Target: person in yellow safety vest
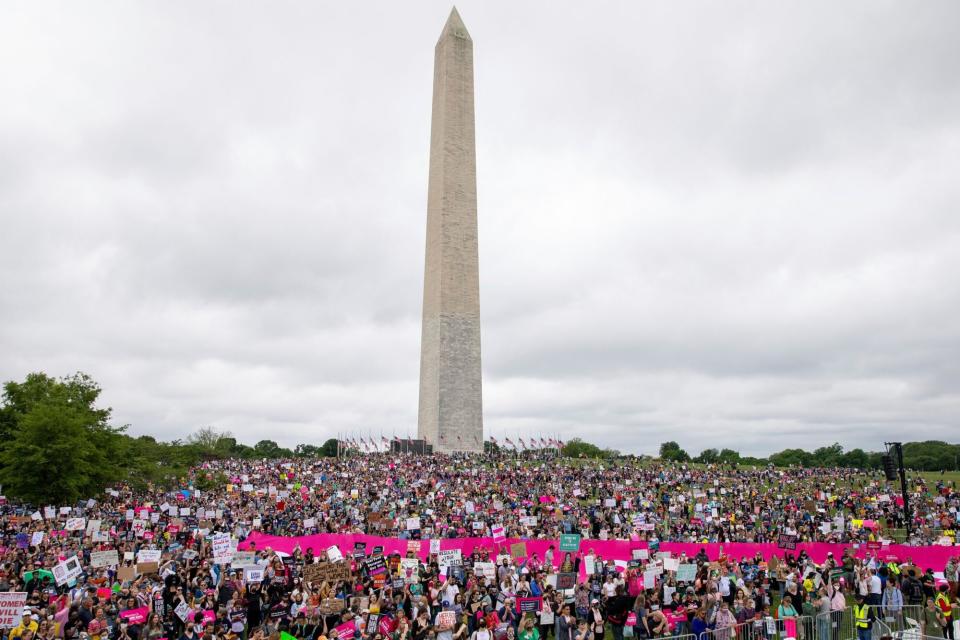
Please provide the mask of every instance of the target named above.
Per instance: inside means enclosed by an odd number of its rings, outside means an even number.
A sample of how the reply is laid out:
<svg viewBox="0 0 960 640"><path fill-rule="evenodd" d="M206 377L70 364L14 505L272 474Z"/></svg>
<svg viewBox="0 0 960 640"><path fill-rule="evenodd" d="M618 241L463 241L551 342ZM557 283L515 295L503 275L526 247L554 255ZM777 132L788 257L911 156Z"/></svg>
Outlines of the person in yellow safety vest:
<svg viewBox="0 0 960 640"><path fill-rule="evenodd" d="M894 561L890 561L887 565L888 571L890 575L895 576L899 576L901 572L899 565Z"/></svg>
<svg viewBox="0 0 960 640"><path fill-rule="evenodd" d="M858 640L872 640L872 628L874 613L870 605L865 604L863 594L856 593L856 603L852 608L855 626Z"/></svg>
<svg viewBox="0 0 960 640"><path fill-rule="evenodd" d="M949 585L941 585L935 599L935 605L941 609L945 622L944 631L944 637L953 640L954 636L953 629L953 616L952 605L948 593Z"/></svg>

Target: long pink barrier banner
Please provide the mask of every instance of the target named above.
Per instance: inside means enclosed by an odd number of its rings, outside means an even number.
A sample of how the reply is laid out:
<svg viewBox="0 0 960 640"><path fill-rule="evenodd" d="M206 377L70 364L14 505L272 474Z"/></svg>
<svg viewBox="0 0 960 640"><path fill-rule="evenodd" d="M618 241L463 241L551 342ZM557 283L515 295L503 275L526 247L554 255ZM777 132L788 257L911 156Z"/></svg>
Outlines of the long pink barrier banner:
<svg viewBox="0 0 960 640"><path fill-rule="evenodd" d="M345 555L349 555L357 542L366 543L367 552L375 546L382 546L385 554L398 553L405 556L409 540L357 534L320 534L296 537L274 536L253 532L238 548L247 549L250 542L255 542L258 549L268 548L290 554L298 544L304 552L311 547L315 553L336 544ZM779 548L773 543L689 543L661 542L658 550L671 552L675 557L684 552L690 558L704 548L710 560L717 559L722 548L725 555L739 560L744 557L752 558L759 553L766 560L774 555L782 557L786 551L798 555L802 549L817 563L823 562L830 551L838 558L852 544L810 543L798 543L795 550L790 551ZM536 554L542 560L548 548L554 545L554 563L559 564L567 553L559 551L559 542L555 540L527 539L508 539L498 544L491 538L455 538L440 540L440 550L460 549L463 555L470 555L476 547L508 553L511 543L525 542L528 554ZM875 552L883 560L895 555L899 562L909 561L923 569L931 568L941 572L949 557L960 554L957 546L924 546L888 545ZM618 541L586 539L581 541L579 553L583 555L592 553L600 555L606 560L630 561L633 550L649 548L646 541ZM417 555L421 559L426 559L429 554L429 540L422 540ZM856 551L857 557L864 557L867 551L863 544Z"/></svg>

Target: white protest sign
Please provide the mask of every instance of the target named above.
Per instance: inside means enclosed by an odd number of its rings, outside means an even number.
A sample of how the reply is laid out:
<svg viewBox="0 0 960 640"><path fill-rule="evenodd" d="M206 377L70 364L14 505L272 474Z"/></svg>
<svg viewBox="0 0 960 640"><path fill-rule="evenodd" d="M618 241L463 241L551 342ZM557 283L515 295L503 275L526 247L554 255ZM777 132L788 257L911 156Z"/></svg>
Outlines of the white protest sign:
<svg viewBox="0 0 960 640"><path fill-rule="evenodd" d="M406 519L406 529L409 531L416 530L420 529L420 517L411 517Z"/></svg>
<svg viewBox="0 0 960 640"><path fill-rule="evenodd" d="M45 535L43 531L39 531L32 534L31 542L31 546L37 546L43 543L44 535Z"/></svg>
<svg viewBox="0 0 960 640"><path fill-rule="evenodd" d="M20 623L27 596L27 592L0 592L0 629L11 629L17 627Z"/></svg>
<svg viewBox="0 0 960 640"><path fill-rule="evenodd" d="M52 567L56 585L61 586L75 579L83 573L79 560L76 556L72 556Z"/></svg>
<svg viewBox="0 0 960 640"><path fill-rule="evenodd" d="M330 562L337 562L343 560L343 555L337 545L331 545L327 550L327 557Z"/></svg>
<svg viewBox="0 0 960 640"><path fill-rule="evenodd" d="M314 527L315 525L315 518L311 517L303 520L303 526L305 529L309 529Z"/></svg>
<svg viewBox="0 0 960 640"><path fill-rule="evenodd" d="M225 564L230 562L233 556L233 550L231 544L230 534L227 532L221 532L213 535L212 539L213 559L216 564Z"/></svg>
<svg viewBox="0 0 960 640"><path fill-rule="evenodd" d="M189 613L190 609L185 601L181 601L174 610L174 612L181 620L185 622Z"/></svg>
<svg viewBox="0 0 960 640"><path fill-rule="evenodd" d="M102 521L98 519L92 519L87 521L86 530L86 535L92 536L94 532L100 530Z"/></svg>
<svg viewBox="0 0 960 640"><path fill-rule="evenodd" d="M440 550L440 539L430 539L430 554L439 554Z"/></svg>
<svg viewBox="0 0 960 640"><path fill-rule="evenodd" d="M137 564L155 563L159 563L161 559L162 551L158 549L142 549L137 552L136 559Z"/></svg>
<svg viewBox="0 0 960 640"><path fill-rule="evenodd" d="M108 550L104 551L95 551L90 553L90 565L95 568L115 566L119 564L119 553L115 550Z"/></svg>
<svg viewBox="0 0 960 640"><path fill-rule="evenodd" d="M262 582L264 575L264 569L260 568L244 568L243 573L244 582L248 584Z"/></svg>
<svg viewBox="0 0 960 640"><path fill-rule="evenodd" d="M79 531L84 530L86 526L86 522L85 518L71 518L67 519L65 526L65 530L70 531Z"/></svg>

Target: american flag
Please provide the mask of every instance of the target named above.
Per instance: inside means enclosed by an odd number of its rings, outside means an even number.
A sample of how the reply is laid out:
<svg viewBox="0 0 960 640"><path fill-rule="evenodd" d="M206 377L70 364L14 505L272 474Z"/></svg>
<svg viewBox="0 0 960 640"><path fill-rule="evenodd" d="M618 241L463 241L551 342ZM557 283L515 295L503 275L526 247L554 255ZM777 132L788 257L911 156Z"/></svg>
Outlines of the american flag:
<svg viewBox="0 0 960 640"><path fill-rule="evenodd" d="M497 442L496 438L491 435L490 438L491 443L493 444L497 444Z"/></svg>

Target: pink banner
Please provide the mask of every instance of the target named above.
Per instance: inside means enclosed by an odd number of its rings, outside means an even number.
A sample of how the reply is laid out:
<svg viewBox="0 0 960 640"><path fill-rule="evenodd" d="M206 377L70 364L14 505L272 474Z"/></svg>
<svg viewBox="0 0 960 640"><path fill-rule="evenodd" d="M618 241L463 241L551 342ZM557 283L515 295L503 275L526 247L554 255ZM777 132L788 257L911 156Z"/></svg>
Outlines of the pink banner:
<svg viewBox="0 0 960 640"><path fill-rule="evenodd" d="M120 612L120 617L128 621L129 624L144 624L147 622L149 615L149 607L139 607L141 608L131 609Z"/></svg>
<svg viewBox="0 0 960 640"><path fill-rule="evenodd" d="M579 552L559 552L559 542L555 540L540 540L508 539L498 545L492 538L446 538L440 540L440 550L460 549L465 556L471 554L475 548L487 549L493 555L500 552L509 554L509 545L516 542L525 542L529 557L535 555L542 561L548 548L554 546L554 564L559 565L568 554L573 558L579 555L596 554L607 560L632 560L632 550L649 548L646 541L609 541L586 539L581 541ZM410 540L357 534L320 534L295 537L271 536L253 532L238 548L247 550L252 542L259 549L268 548L290 554L298 544L304 553L310 547L315 553L337 544L345 555L350 555L356 542L366 543L368 550L381 545L386 555L396 553L405 556ZM752 558L758 553L766 560L775 555L782 558L785 551L773 543L686 543L664 542L659 545L659 551L670 551L675 557L684 552L690 558L703 549L710 560L716 560L721 553L737 560L745 557ZM911 562L923 569L931 568L940 572L950 556L957 554L957 546L924 546L890 545L881 549L877 555L885 559L894 555L901 562ZM803 549L815 562L822 563L831 551L838 559L851 544L811 543L798 543L796 549L789 552L797 556ZM429 554L429 540L422 540L417 555L421 559L426 559ZM857 557L863 557L867 550L863 544L856 551Z"/></svg>

